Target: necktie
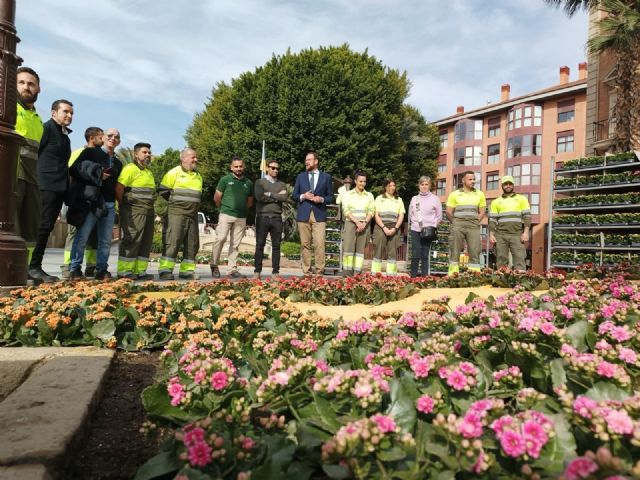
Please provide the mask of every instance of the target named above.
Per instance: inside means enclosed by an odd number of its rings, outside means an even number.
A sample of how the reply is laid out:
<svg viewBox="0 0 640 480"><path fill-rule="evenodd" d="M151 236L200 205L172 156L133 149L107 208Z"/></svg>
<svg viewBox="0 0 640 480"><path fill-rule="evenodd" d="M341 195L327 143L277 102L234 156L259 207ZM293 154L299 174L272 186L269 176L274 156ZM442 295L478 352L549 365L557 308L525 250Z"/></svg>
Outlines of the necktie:
<svg viewBox="0 0 640 480"><path fill-rule="evenodd" d="M311 172L310 177L310 190L313 192L315 189L315 184L314 179L315 173L313 172Z"/></svg>

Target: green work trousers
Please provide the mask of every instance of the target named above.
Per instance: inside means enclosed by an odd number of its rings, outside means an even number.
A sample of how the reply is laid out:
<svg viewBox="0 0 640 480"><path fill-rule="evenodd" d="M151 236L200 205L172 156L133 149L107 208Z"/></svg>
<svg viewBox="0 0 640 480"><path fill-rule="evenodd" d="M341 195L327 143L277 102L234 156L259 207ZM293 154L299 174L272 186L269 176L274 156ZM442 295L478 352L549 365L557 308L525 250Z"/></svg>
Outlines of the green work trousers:
<svg viewBox="0 0 640 480"><path fill-rule="evenodd" d="M136 212L127 207L120 208L120 223L122 230L122 236L119 247L118 272L118 276L132 275L141 275L145 273L149 262L149 256L153 239L154 229L154 214Z"/></svg>
<svg viewBox="0 0 640 480"><path fill-rule="evenodd" d="M180 266L180 273L192 273L195 271L196 263L195 257L199 249L199 236L197 216L191 215L169 214L166 220L166 242L164 248L164 254L160 261L159 268L159 273L172 273L176 262L176 258L179 251L183 251L183 259Z"/></svg>
<svg viewBox="0 0 640 480"><path fill-rule="evenodd" d="M356 224L349 220L344 223L342 235L343 237L343 271L352 271L359 274L362 270L364 262L364 250L369 237L369 225L361 232L356 232Z"/></svg>
<svg viewBox="0 0 640 480"><path fill-rule="evenodd" d="M509 262L509 253L510 251L513 261L513 270L526 270L526 249L524 244L521 240L521 234L515 234L495 233L496 242L495 246L496 250L496 267L508 266Z"/></svg>
<svg viewBox="0 0 640 480"><path fill-rule="evenodd" d="M376 273L381 272L382 268L382 261L385 255L387 260L386 270L387 274L393 274L397 273L397 266L396 259L397 251L400 241L400 235L398 230L393 235L388 236L384 233L383 229L376 224L373 231L374 257L372 261L371 272ZM395 223L390 223L384 226L391 227L395 227Z"/></svg>
<svg viewBox="0 0 640 480"><path fill-rule="evenodd" d="M451 228L449 239L450 243L449 270L449 274L456 273L459 271L459 259L460 255L464 250L465 242L466 244L469 257L468 269L472 271L480 271L480 261L481 245L480 226L477 219L463 219L455 218Z"/></svg>

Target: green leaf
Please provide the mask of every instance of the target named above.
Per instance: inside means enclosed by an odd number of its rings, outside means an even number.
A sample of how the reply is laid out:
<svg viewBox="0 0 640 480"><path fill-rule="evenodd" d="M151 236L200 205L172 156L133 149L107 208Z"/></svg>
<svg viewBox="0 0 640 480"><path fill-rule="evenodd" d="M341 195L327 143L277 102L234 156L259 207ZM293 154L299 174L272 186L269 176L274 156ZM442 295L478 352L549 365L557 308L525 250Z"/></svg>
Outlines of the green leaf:
<svg viewBox="0 0 640 480"><path fill-rule="evenodd" d="M342 466L338 465L323 464L322 467L323 470L330 478L338 480L346 479L351 477L350 471L346 468Z"/></svg>
<svg viewBox="0 0 640 480"><path fill-rule="evenodd" d="M180 470L181 464L175 456L174 452L162 452L149 460L138 469L134 480L149 480Z"/></svg>
<svg viewBox="0 0 640 480"><path fill-rule="evenodd" d="M552 380L552 384L554 388L556 388L566 383L566 373L564 367L564 359L558 358L550 362L550 368Z"/></svg>
<svg viewBox="0 0 640 480"><path fill-rule="evenodd" d="M579 351L583 352L583 351L587 350L586 336L587 332L588 323L585 319L574 323L567 328L565 332L565 336L570 340L571 345Z"/></svg>
<svg viewBox="0 0 640 480"><path fill-rule="evenodd" d="M96 323L90 328L89 333L93 336L91 337L99 339L103 342L106 342L115 334L116 328L114 321L111 319L105 319Z"/></svg>
<svg viewBox="0 0 640 480"><path fill-rule="evenodd" d="M557 474L563 471L565 463L576 456L576 442L568 422L564 415L560 414L547 414L554 426L555 436L545 445L539 458L533 462L533 465L548 474ZM551 475L555 478L557 475Z"/></svg>
<svg viewBox="0 0 640 480"><path fill-rule="evenodd" d="M377 458L384 462L389 462L398 461L403 459L407 456L407 452L396 446L389 449L383 450L377 453Z"/></svg>
<svg viewBox="0 0 640 480"><path fill-rule="evenodd" d="M38 322L39 337L39 341L40 345L50 345L52 341L53 337L53 333L51 329L44 318L40 318Z"/></svg>
<svg viewBox="0 0 640 480"><path fill-rule="evenodd" d="M405 376L400 378L395 378L390 382L391 398L391 403L387 412L395 421L398 426L408 431L413 431L417 415L415 403L421 394L416 387L414 381L409 377Z"/></svg>
<svg viewBox="0 0 640 480"><path fill-rule="evenodd" d="M479 295L475 294L477 293L470 292L465 299L464 303L466 305L472 302L474 299L479 298Z"/></svg>
<svg viewBox="0 0 640 480"><path fill-rule="evenodd" d="M176 406L171 405L169 396L167 390L166 385L159 383L146 388L141 395L143 405L148 415L164 418L177 423L190 420L190 415L184 410Z"/></svg>
<svg viewBox="0 0 640 480"><path fill-rule="evenodd" d="M331 428L332 433L334 433L341 427L341 423L338 420L336 414L331 407L331 403L327 400L320 396L314 392L313 395L315 408L318 415L322 420L325 424Z"/></svg>
<svg viewBox="0 0 640 480"><path fill-rule="evenodd" d="M292 442L282 435L268 435L263 439L268 451L266 455L267 460L263 465L251 471L251 476L252 480L276 480L278 479L287 480L288 476L285 468L291 463L296 447Z"/></svg>
<svg viewBox="0 0 640 480"><path fill-rule="evenodd" d="M613 400L622 401L629 398L630 394L624 390L609 382L597 382L594 386L585 393L586 396L594 400L598 401Z"/></svg>

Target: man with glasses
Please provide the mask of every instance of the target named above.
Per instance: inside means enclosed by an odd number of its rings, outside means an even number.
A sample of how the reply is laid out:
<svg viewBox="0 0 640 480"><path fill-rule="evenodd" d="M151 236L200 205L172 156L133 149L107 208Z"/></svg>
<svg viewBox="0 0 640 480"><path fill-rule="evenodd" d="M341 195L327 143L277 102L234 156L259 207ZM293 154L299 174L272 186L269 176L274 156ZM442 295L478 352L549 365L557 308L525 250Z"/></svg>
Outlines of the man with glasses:
<svg viewBox="0 0 640 480"><path fill-rule="evenodd" d="M255 187L256 209L256 244L254 278L261 279L262 266L267 235L271 235L272 249L272 275L278 275L280 264L280 248L283 230L282 211L282 205L289 199L285 183L277 179L279 171L279 163L274 160L267 160L267 177L257 180Z"/></svg>
<svg viewBox="0 0 640 480"><path fill-rule="evenodd" d="M220 211L216 232L217 236L212 248L212 257L210 265L213 278L220 278L220 271L218 265L222 249L226 241L227 234L229 238L229 244L228 264L230 271L229 276L233 278L240 278L244 276L237 270L237 260L240 244L245 232L248 209L253 205L253 183L244 176L245 166L243 159L236 157L232 160L230 167L231 173L222 177L218 183L214 197L214 202Z"/></svg>

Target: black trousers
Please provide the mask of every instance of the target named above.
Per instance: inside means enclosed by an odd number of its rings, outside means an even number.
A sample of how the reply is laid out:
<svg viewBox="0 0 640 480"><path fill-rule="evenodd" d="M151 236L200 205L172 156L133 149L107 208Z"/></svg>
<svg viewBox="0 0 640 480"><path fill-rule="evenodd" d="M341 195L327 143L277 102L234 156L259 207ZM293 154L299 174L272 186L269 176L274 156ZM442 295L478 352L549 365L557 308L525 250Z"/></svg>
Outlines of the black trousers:
<svg viewBox="0 0 640 480"><path fill-rule="evenodd" d="M432 241L421 238L420 233L412 230L410 231L412 246L411 262L410 273L411 277L418 277L418 267L420 263L420 275L424 276L428 275L431 245Z"/></svg>
<svg viewBox="0 0 640 480"><path fill-rule="evenodd" d="M254 271L258 273L262 272L262 267L267 235L271 234L272 250L272 273L275 274L279 273L280 263L280 250L283 228L282 218L279 216L267 216L261 215L256 217L256 248L254 261L255 265Z"/></svg>
<svg viewBox="0 0 640 480"><path fill-rule="evenodd" d="M41 202L41 221L29 268L41 268L44 253L50 234L54 227L61 210L66 192L56 192L45 190L40 190Z"/></svg>

